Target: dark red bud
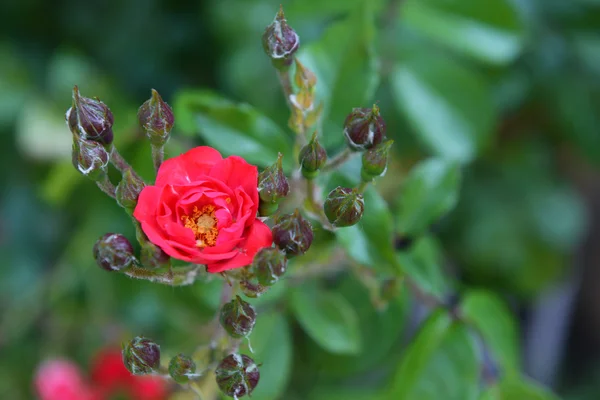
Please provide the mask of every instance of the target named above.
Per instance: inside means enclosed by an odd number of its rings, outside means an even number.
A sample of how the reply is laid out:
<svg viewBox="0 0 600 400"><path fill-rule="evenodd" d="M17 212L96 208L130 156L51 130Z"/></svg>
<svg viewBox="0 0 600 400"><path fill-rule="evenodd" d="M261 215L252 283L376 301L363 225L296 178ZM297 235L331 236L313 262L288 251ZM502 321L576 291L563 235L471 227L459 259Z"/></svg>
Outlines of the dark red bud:
<svg viewBox="0 0 600 400"><path fill-rule="evenodd" d="M354 108L347 117L344 124L344 133L351 149L360 151L371 148L382 142L385 137L386 126L384 121L380 114L378 106L374 104L373 108Z"/></svg>
<svg viewBox="0 0 600 400"><path fill-rule="evenodd" d="M364 200L362 195L356 189L338 187L330 192L324 204L324 211L329 221L336 227L346 227L356 224L362 217L364 210Z"/></svg>
<svg viewBox="0 0 600 400"><path fill-rule="evenodd" d="M72 133L77 137L84 139L98 142L104 145L110 145L113 140L113 133L112 128L114 120L113 114L107 106L97 98L93 99L80 96L79 91L76 85L73 90L73 104L66 114L67 123Z"/></svg>
<svg viewBox="0 0 600 400"><path fill-rule="evenodd" d="M169 138L174 122L174 116L171 108L162 98L156 90L152 89L152 97L143 104L138 111L138 120L140 125L145 131L152 144L156 146L163 146Z"/></svg>
<svg viewBox="0 0 600 400"><path fill-rule="evenodd" d="M83 175L94 181L99 181L105 178L110 157L108 152L101 143L74 137L72 152L72 162L74 167Z"/></svg>
<svg viewBox="0 0 600 400"><path fill-rule="evenodd" d="M302 168L302 173L305 178L310 179L315 178L319 171L325 164L327 160L327 154L325 149L319 142L317 138L317 133L315 132L310 142L302 148L299 154L299 162Z"/></svg>
<svg viewBox="0 0 600 400"><path fill-rule="evenodd" d="M116 189L116 198L119 205L131 212L136 208L139 195L145 186L144 182L136 175L132 171L128 169L123 174L122 180L121 180Z"/></svg>
<svg viewBox="0 0 600 400"><path fill-rule="evenodd" d="M190 375L195 374L196 370L196 364L190 357L183 354L179 354L171 359L169 363L168 371L170 376L178 383L183 384L189 381Z"/></svg>
<svg viewBox="0 0 600 400"><path fill-rule="evenodd" d="M215 371L216 381L221 391L228 396L238 398L245 396L246 394L250 395L259 382L260 374L258 367L253 359L245 355L241 355L237 354L231 354L224 358L217 367Z"/></svg>
<svg viewBox="0 0 600 400"><path fill-rule="evenodd" d="M151 374L159 368L160 362L160 346L150 339L139 336L123 345L122 354L123 363L133 375L144 375Z"/></svg>
<svg viewBox="0 0 600 400"><path fill-rule="evenodd" d="M107 233L96 241L93 248L93 255L98 265L102 268L108 271L116 271L121 270L129 266L135 261L134 250L131 244L127 238L120 234L111 233Z"/></svg>
<svg viewBox="0 0 600 400"><path fill-rule="evenodd" d="M293 29L288 25L281 7L273 22L266 28L262 38L263 48L265 52L271 59L274 66L279 69L285 69L289 67L293 61L293 56L299 46L300 42L299 37Z"/></svg>
<svg viewBox="0 0 600 400"><path fill-rule="evenodd" d="M293 214L284 215L278 218L276 225L272 229L273 239L278 248L285 252L288 257L303 254L308 250L312 243L313 239L313 231L311 225L300 213L297 209Z"/></svg>
<svg viewBox="0 0 600 400"><path fill-rule="evenodd" d="M251 332L255 324L256 318L256 313L253 306L243 300L237 295L233 300L223 306L220 313L220 322L224 329L234 338L239 338L248 336Z"/></svg>
<svg viewBox="0 0 600 400"><path fill-rule="evenodd" d="M283 274L285 273L287 265L287 260L283 252L275 248L268 247L258 251L253 260L252 267L260 285L266 286L270 286L276 283Z"/></svg>
<svg viewBox="0 0 600 400"><path fill-rule="evenodd" d="M280 200L287 196L289 189L289 184L282 167L282 159L283 155L279 152L277 161L259 174L258 181L258 187L261 205L260 206L260 215L265 216L270 215L277 210L277 206Z"/></svg>
<svg viewBox="0 0 600 400"><path fill-rule="evenodd" d="M387 140L370 149L363 153L362 160L362 166L361 175L363 180L369 182L374 178L383 175L387 168L389 152L394 141L392 140Z"/></svg>

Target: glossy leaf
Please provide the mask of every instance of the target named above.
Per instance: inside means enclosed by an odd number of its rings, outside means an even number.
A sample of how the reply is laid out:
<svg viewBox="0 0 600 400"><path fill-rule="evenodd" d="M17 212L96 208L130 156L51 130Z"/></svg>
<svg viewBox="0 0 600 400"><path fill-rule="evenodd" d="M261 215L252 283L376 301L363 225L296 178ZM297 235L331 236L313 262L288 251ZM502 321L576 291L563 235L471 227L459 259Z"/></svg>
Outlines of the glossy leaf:
<svg viewBox="0 0 600 400"><path fill-rule="evenodd" d="M434 154L466 163L473 160L489 143L494 129L496 114L488 85L476 72L448 58L430 53L421 53L410 55L401 61L391 74L392 91L399 109L403 112L421 142Z"/></svg>
<svg viewBox="0 0 600 400"><path fill-rule="evenodd" d="M201 137L206 143L220 151L224 156L235 155L243 157L250 163L265 166L272 164L277 158L278 151L284 154L291 154L291 139L283 130L272 121L247 104L236 104L218 95L208 91L182 91L176 97L174 103L174 111L176 119L176 129L188 135ZM289 168L293 162L289 156L284 158L284 166Z"/></svg>
<svg viewBox="0 0 600 400"><path fill-rule="evenodd" d="M457 164L446 160L432 158L424 161L414 167L410 172L402 186L398 202L398 208L396 219L398 231L404 235L416 235L424 233L432 223L454 208L457 203L460 185L460 170Z"/></svg>
<svg viewBox="0 0 600 400"><path fill-rule="evenodd" d="M339 293L320 290L313 286L305 285L292 291L291 296L291 305L295 316L304 330L316 343L329 352L340 354L357 354L361 349L361 338L357 314L344 297Z"/></svg>
<svg viewBox="0 0 600 400"><path fill-rule="evenodd" d="M317 80L316 92L318 102L324 105L323 117L323 133L322 142L329 147L340 144L344 141L343 132L343 123L346 117L354 107L361 107L368 106L379 83L378 60L374 50L375 26L371 0L362 0L354 8L351 14L345 19L333 25L327 30L319 41L309 44L300 50L298 57L303 64L316 74Z"/></svg>
<svg viewBox="0 0 600 400"><path fill-rule="evenodd" d="M477 0L408 0L402 5L401 15L402 21L418 32L454 50L465 54L479 60L493 64L506 64L514 60L522 49L524 31L516 8L510 0L488 0L484 2Z"/></svg>
<svg viewBox="0 0 600 400"><path fill-rule="evenodd" d="M442 398L446 400L471 400L476 398L478 391L479 367L474 344L467 327L452 321L451 317L444 312L439 311L431 315L409 346L393 378L388 398L399 400L438 400Z"/></svg>

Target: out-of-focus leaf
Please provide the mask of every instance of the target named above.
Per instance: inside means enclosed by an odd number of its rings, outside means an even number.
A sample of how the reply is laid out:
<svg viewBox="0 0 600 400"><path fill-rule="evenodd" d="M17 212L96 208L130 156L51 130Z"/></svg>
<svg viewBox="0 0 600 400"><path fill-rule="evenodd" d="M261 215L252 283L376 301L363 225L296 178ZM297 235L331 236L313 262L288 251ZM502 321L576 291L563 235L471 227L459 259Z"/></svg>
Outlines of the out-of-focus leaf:
<svg viewBox="0 0 600 400"><path fill-rule="evenodd" d="M237 155L245 158L248 162L262 166L271 165L277 158L278 152L285 154L291 154L291 141L284 131L268 118L247 104L236 104L218 95L208 91L182 91L176 96L174 102L174 111L177 123L176 127L182 132L191 136L198 135L209 145L220 151L224 156ZM284 157L284 165L289 169L293 160L288 157Z"/></svg>
<svg viewBox="0 0 600 400"><path fill-rule="evenodd" d="M353 226L340 229L336 232L339 241L346 249L349 255L358 262L381 271L393 271L395 264L395 260L393 242L393 218L386 202L373 187L369 187L364 193L365 209L363 216L360 222Z"/></svg>
<svg viewBox="0 0 600 400"><path fill-rule="evenodd" d="M489 144L496 120L496 114L491 93L487 84L476 72L446 57L426 52L411 53L400 62L391 74L392 91L398 106L405 115L421 142L434 154L466 163L474 159L482 149Z"/></svg>
<svg viewBox="0 0 600 400"><path fill-rule="evenodd" d="M361 349L361 338L358 318L354 310L343 296L336 292L327 292L314 286L304 285L291 291L291 305L295 316L306 333L318 344L324 349L333 353L342 354L358 354Z"/></svg>
<svg viewBox="0 0 600 400"><path fill-rule="evenodd" d="M418 32L454 50L485 62L502 65L510 62L515 59L520 52L523 44L524 29L516 8L510 0L488 0L484 2L476 0L407 0L401 8L401 20Z"/></svg>
<svg viewBox="0 0 600 400"><path fill-rule="evenodd" d="M421 289L442 299L448 294L450 287L442 269L442 261L440 245L432 236L426 236L417 240L408 251L402 251L397 253L398 263L402 271L409 275L418 285Z"/></svg>
<svg viewBox="0 0 600 400"><path fill-rule="evenodd" d="M439 400L442 395L445 400L471 400L476 398L479 391L479 367L474 344L467 327L452 321L452 317L441 310L431 315L409 346L393 377L388 398L400 400Z"/></svg>
<svg viewBox="0 0 600 400"><path fill-rule="evenodd" d="M485 391L480 398L480 400L560 400L557 396L548 390L542 387L524 379L520 380L516 378L512 378L505 380Z"/></svg>
<svg viewBox="0 0 600 400"><path fill-rule="evenodd" d="M460 169L456 163L434 158L423 161L414 167L403 184L398 201L398 211L396 215L397 229L402 235L418 235L424 233L432 223L455 207L458 200L460 181Z"/></svg>
<svg viewBox="0 0 600 400"><path fill-rule="evenodd" d="M344 388L337 387L333 388L317 388L311 391L309 397L312 400L390 400L382 391L378 391L374 389L368 389Z"/></svg>
<svg viewBox="0 0 600 400"><path fill-rule="evenodd" d="M378 61L374 51L373 42L375 35L374 17L371 0L362 0L354 9L348 18L331 26L319 41L310 44L301 49L298 56L303 64L316 74L317 80L316 92L318 102L324 106L323 115L323 136L322 141L328 148L343 143L343 124L346 117L354 107L369 106L366 102L370 101L379 83L378 66Z"/></svg>
<svg viewBox="0 0 600 400"><path fill-rule="evenodd" d="M473 290L466 294L461 305L461 310L463 317L473 325L481 334L486 345L492 352L493 359L501 368L501 372L502 376L511 376L519 372L520 367L518 337L517 327L514 318L502 300L492 292L481 290Z"/></svg>
<svg viewBox="0 0 600 400"><path fill-rule="evenodd" d="M260 367L260 383L252 393L252 398L259 400L275 400L280 398L288 383L290 378L292 363L292 343L290 331L287 320L281 313L269 313L262 314L257 319L256 324L250 337L251 345L254 352L251 356L257 363L263 363Z"/></svg>

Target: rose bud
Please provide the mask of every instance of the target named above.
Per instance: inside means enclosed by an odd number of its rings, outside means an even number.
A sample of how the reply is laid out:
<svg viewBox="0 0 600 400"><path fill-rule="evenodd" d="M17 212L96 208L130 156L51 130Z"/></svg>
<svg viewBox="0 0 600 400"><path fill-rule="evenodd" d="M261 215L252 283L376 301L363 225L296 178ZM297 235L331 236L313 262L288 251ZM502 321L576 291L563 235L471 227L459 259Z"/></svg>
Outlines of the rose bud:
<svg viewBox="0 0 600 400"><path fill-rule="evenodd" d="M83 139L74 139L72 150L72 162L75 168L83 175L97 182L102 180L106 177L106 173L108 168L108 164L110 157L103 145L97 142Z"/></svg>
<svg viewBox="0 0 600 400"><path fill-rule="evenodd" d="M258 298L268 290L268 287L263 286L256 282L245 279L240 282L240 287L244 295L250 298Z"/></svg>
<svg viewBox="0 0 600 400"><path fill-rule="evenodd" d="M160 267L164 265L170 260L170 256L166 253L159 247L148 241L143 241L140 256L140 260L142 264L146 267L151 268L156 268Z"/></svg>
<svg viewBox="0 0 600 400"><path fill-rule="evenodd" d="M347 117L344 124L344 133L351 149L361 151L377 145L384 139L386 128L384 120L380 115L379 109L377 105L373 105L372 109L366 108L354 108Z"/></svg>
<svg viewBox="0 0 600 400"><path fill-rule="evenodd" d="M291 64L293 60L293 55L298 49L300 42L299 37L293 29L288 25L283 12L283 8L281 6L279 11L275 17L274 21L266 28L262 38L262 42L265 53L270 57L273 65L278 69L287 69Z"/></svg>
<svg viewBox="0 0 600 400"><path fill-rule="evenodd" d="M150 339L138 336L133 339L124 345L122 349L122 356L123 362L127 369L134 375L145 375L150 374L159 368L160 362L160 346Z"/></svg>
<svg viewBox="0 0 600 400"><path fill-rule="evenodd" d="M316 177L319 171L325 164L327 160L327 154L325 148L322 147L317 138L317 133L315 132L312 137L311 141L300 150L299 157L299 162L302 168L302 173L305 178L312 179Z"/></svg>
<svg viewBox="0 0 600 400"><path fill-rule="evenodd" d="M196 364L190 357L183 354L179 354L171 359L170 363L168 368L169 374L177 383L183 384L188 382L190 375L193 375L196 371Z"/></svg>
<svg viewBox="0 0 600 400"><path fill-rule="evenodd" d="M222 360L215 370L216 381L221 391L228 396L235 398L239 398L245 396L246 394L250 395L258 383L260 376L259 369L253 359L245 355L235 354L230 354Z"/></svg>
<svg viewBox="0 0 600 400"><path fill-rule="evenodd" d="M387 168L388 158L390 149L394 141L392 140L388 140L372 148L363 153L361 175L363 181L368 182L375 178L384 174Z"/></svg>
<svg viewBox="0 0 600 400"><path fill-rule="evenodd" d="M71 108L67 111L66 116L67 123L72 133L80 138L93 141L98 142L104 145L110 145L113 140L113 135L112 128L114 120L113 114L107 106L97 98L93 99L80 96L79 91L76 85L73 90L73 103Z"/></svg>
<svg viewBox="0 0 600 400"><path fill-rule="evenodd" d="M232 338L240 338L248 336L251 332L255 324L256 318L256 313L254 307L243 300L238 295L233 300L223 306L220 313L220 323Z"/></svg>
<svg viewBox="0 0 600 400"><path fill-rule="evenodd" d="M282 161L283 155L279 152L277 161L259 174L258 181L258 186L260 201L259 213L263 216L267 216L273 214L277 209L279 201L285 197L289 191L289 184L282 167Z"/></svg>
<svg viewBox="0 0 600 400"><path fill-rule="evenodd" d="M338 187L330 192L324 204L324 211L329 221L336 227L345 227L355 225L362 217L364 210L364 200L362 194L355 190L348 188L343 188L338 186Z"/></svg>
<svg viewBox="0 0 600 400"><path fill-rule="evenodd" d="M279 218L276 225L272 229L274 243L289 257L302 254L306 252L312 243L313 237L313 232L311 224L303 217L297 209L293 214L284 215Z"/></svg>
<svg viewBox="0 0 600 400"><path fill-rule="evenodd" d="M145 186L144 182L129 169L123 173L122 179L116 188L116 199L119 205L127 210L128 212L133 213L138 200L139 195Z"/></svg>
<svg viewBox="0 0 600 400"><path fill-rule="evenodd" d="M152 89L152 97L141 105L138 111L138 120L140 125L145 131L152 144L156 146L163 146L169 138L171 130L174 124L174 116L172 110L168 104L164 101L156 90Z"/></svg>
<svg viewBox="0 0 600 400"><path fill-rule="evenodd" d="M107 233L96 241L93 248L93 255L98 265L102 268L108 271L118 271L128 267L135 261L134 250L131 244L127 238L120 234L111 233Z"/></svg>
<svg viewBox="0 0 600 400"><path fill-rule="evenodd" d="M285 273L287 265L287 260L283 252L275 248L262 248L255 256L252 264L252 268L257 278L260 285L265 286L270 286L277 282L281 276Z"/></svg>

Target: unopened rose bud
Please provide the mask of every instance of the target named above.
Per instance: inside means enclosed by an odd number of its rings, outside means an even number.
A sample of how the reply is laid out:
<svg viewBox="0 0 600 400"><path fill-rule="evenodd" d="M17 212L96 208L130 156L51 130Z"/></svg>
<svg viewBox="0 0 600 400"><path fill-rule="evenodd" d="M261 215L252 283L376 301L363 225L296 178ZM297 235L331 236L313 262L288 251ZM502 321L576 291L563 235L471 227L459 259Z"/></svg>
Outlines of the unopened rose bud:
<svg viewBox="0 0 600 400"><path fill-rule="evenodd" d="M270 57L274 66L279 69L287 69L293 61L293 56L299 46L300 42L299 37L293 29L288 25L281 7L273 22L266 28L262 38L262 42L265 53Z"/></svg>
<svg viewBox="0 0 600 400"><path fill-rule="evenodd" d="M324 204L324 211L329 221L336 227L345 227L355 225L361 218L364 211L364 200L362 195L356 189L344 188L338 186L338 187L330 192Z"/></svg>
<svg viewBox="0 0 600 400"><path fill-rule="evenodd" d="M139 336L133 339L124 345L122 349L122 356L123 362L127 369L134 375L143 375L150 374L159 368L160 362L160 346L150 339Z"/></svg>
<svg viewBox="0 0 600 400"><path fill-rule="evenodd" d="M233 300L223 306L220 313L220 323L232 338L240 338L248 336L251 332L255 324L256 318L256 313L254 307L243 300L237 295Z"/></svg>
<svg viewBox="0 0 600 400"><path fill-rule="evenodd" d="M392 140L388 140L372 148L363 153L362 160L362 165L361 176L364 181L368 182L375 178L384 174L387 168L389 152L394 141Z"/></svg>
<svg viewBox="0 0 600 400"><path fill-rule="evenodd" d="M129 169L123 173L122 179L116 188L116 199L119 205L132 213L136 207L139 195L145 186L144 182Z"/></svg>
<svg viewBox="0 0 600 400"><path fill-rule="evenodd" d="M257 278L260 285L269 286L274 285L285 272L287 265L287 260L285 254L278 249L269 247L259 250L253 259L252 268Z"/></svg>
<svg viewBox="0 0 600 400"><path fill-rule="evenodd" d="M74 167L83 175L96 182L104 179L107 171L110 157L106 149L98 142L82 139L77 139L75 138L73 142L72 153L72 162Z"/></svg>
<svg viewBox="0 0 600 400"><path fill-rule="evenodd" d="M313 236L313 232L311 224L304 218L297 209L293 214L283 215L278 219L276 224L272 229L273 238L274 242L288 257L302 254L306 252L312 244Z"/></svg>
<svg viewBox="0 0 600 400"><path fill-rule="evenodd" d="M151 268L156 268L160 267L164 265L170 260L170 256L164 252L161 248L146 240L143 240L140 256L140 260L142 264L146 267Z"/></svg>
<svg viewBox="0 0 600 400"><path fill-rule="evenodd" d="M230 354L222 360L215 370L216 381L221 391L228 396L235 398L239 398L245 396L246 394L250 395L259 382L260 374L258 367L253 359L245 355L235 354Z"/></svg>
<svg viewBox="0 0 600 400"><path fill-rule="evenodd" d="M268 287L261 285L257 282L245 279L240 282L240 287L244 295L250 298L258 298L268 290Z"/></svg>
<svg viewBox="0 0 600 400"><path fill-rule="evenodd" d="M134 250L131 244L127 238L120 234L112 233L107 233L98 239L94 245L93 250L94 257L98 265L102 268L108 271L118 271L128 267L135 261Z"/></svg>
<svg viewBox="0 0 600 400"><path fill-rule="evenodd" d="M76 85L73 90L73 103L71 108L67 111L66 116L67 123L72 133L80 138L98 142L104 145L110 145L113 140L113 133L112 128L114 120L113 114L107 106L97 98L93 99L81 96Z"/></svg>
<svg viewBox="0 0 600 400"><path fill-rule="evenodd" d="M317 133L315 132L310 142L301 149L299 155L299 162L302 168L302 173L305 178L312 179L316 177L319 171L325 164L327 160L327 154L325 149L319 142L317 138Z"/></svg>
<svg viewBox="0 0 600 400"><path fill-rule="evenodd" d="M183 354L179 354L171 359L168 368L169 374L177 383L183 384L189 381L190 375L195 374L196 370L196 364L190 357Z"/></svg>
<svg viewBox="0 0 600 400"><path fill-rule="evenodd" d="M140 125L145 131L152 144L156 146L163 146L169 138L171 130L174 124L174 116L172 110L168 104L164 101L156 90L152 89L152 97L143 104L138 111L138 120Z"/></svg>
<svg viewBox="0 0 600 400"><path fill-rule="evenodd" d="M379 107L375 105L371 108L354 108L347 117L344 124L344 132L349 146L354 150L365 150L377 145L384 140L386 128L384 120L380 115Z"/></svg>
<svg viewBox="0 0 600 400"><path fill-rule="evenodd" d="M277 209L279 201L283 199L289 193L289 183L283 171L282 162L283 155L279 152L277 161L259 174L258 181L258 187L260 199L260 205L259 209L260 215L265 216L273 214Z"/></svg>

